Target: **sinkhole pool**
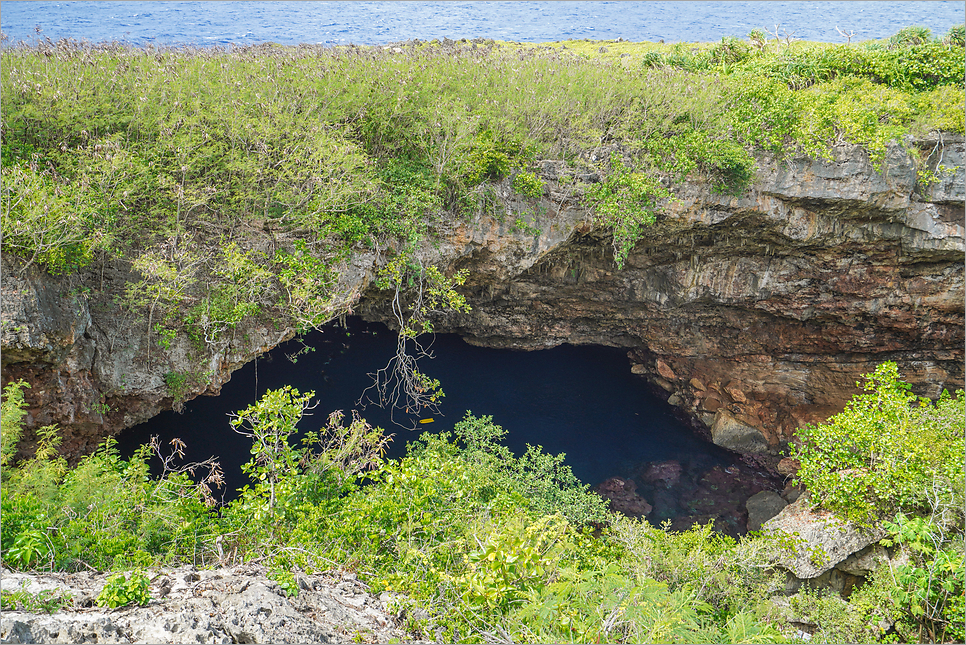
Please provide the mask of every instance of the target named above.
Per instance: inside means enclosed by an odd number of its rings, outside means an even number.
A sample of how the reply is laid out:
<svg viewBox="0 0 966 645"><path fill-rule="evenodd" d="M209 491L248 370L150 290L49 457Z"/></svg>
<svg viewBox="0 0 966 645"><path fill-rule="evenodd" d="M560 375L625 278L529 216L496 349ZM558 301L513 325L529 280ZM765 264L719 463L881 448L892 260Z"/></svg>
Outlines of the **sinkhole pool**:
<svg viewBox="0 0 966 645"><path fill-rule="evenodd" d="M228 501L248 480L239 467L250 458L250 440L232 431L228 414L244 409L268 390L290 385L304 392L312 389L319 404L299 425L300 432L319 429L333 410L356 411L371 424L395 435L387 457L404 456L406 443L424 432L447 431L469 411L478 416L489 415L508 432L504 443L519 456L532 443L553 454L566 453L566 462L581 481L594 487L612 477L647 479L646 470L657 462L678 464L676 481L659 480L661 491L649 489L645 496L667 498L655 512L658 520L695 515L695 505L684 501L688 491L674 491L681 474L693 493L700 493L700 478L710 471L734 470L734 455L700 438L674 415L672 407L652 392L642 378L631 374L625 350L598 346L565 346L529 352L471 346L456 335L438 334L428 343L434 358L421 360L420 369L440 382L445 395L436 414L411 415L359 402L372 380L370 374L386 365L396 349L396 334L383 325L349 317L343 325L335 321L301 341L313 351L304 352L294 361L289 358L304 347L298 340L286 343L234 373L217 397L202 396L187 402L181 412L168 411L119 435L120 452L126 455L155 435L165 444L175 437L186 442L185 459L191 462L217 456L225 473L224 500ZM739 493L735 508L744 504Z"/></svg>

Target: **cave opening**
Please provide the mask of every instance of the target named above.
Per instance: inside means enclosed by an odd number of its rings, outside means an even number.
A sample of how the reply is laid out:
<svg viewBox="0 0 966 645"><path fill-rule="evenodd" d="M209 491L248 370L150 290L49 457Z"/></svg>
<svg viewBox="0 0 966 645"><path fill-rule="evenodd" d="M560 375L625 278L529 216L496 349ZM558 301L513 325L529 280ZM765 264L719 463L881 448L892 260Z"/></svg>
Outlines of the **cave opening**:
<svg viewBox="0 0 966 645"><path fill-rule="evenodd" d="M575 476L611 500L612 509L659 523L668 521L681 530L713 518L718 529L734 536L746 532L745 502L752 494L777 486L767 473L697 435L641 377L631 374L625 348L565 345L533 352L472 346L454 334L436 334L429 345L434 358L421 361L420 368L441 382L444 395L437 414L409 414L360 403L360 398L372 382L371 373L386 365L396 348L396 334L384 325L350 317L278 347L234 373L217 396L201 396L185 403L181 412L167 411L118 435L119 449L126 456L156 435L164 445L177 437L186 443L185 460L198 462L214 455L220 460L225 476L223 499L229 502L248 481L240 468L250 457L250 440L232 431L228 414L244 409L268 390L290 385L304 392L312 390L319 405L299 425L300 433L321 428L330 412L356 410L372 425L394 435L387 458L404 457L407 444L422 433L448 431L470 411L477 416L489 415L508 432L504 443L518 456L531 444L551 454L563 453Z"/></svg>

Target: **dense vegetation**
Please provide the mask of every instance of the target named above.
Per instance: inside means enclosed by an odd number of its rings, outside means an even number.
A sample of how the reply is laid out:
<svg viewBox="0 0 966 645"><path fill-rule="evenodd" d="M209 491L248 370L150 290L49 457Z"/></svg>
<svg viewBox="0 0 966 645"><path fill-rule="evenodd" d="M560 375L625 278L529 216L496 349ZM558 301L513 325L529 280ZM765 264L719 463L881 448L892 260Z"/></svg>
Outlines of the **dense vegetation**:
<svg viewBox="0 0 966 645"><path fill-rule="evenodd" d="M212 495L221 475L215 463L176 466L180 444L146 446L130 459L121 459L109 442L71 471L55 453L56 432L48 431L35 457L14 467L10 462L24 413L21 382L6 387L3 404L2 560L6 566L28 569L139 569L165 563L189 562L204 566L261 558L287 593L298 594L293 573L340 567L358 572L375 592L396 591L410 630L449 641L582 642L783 642L795 635L772 596L783 594L784 582L769 558L790 543L773 535L753 534L736 542L704 525L679 533L608 513L604 501L578 482L561 459L535 447L515 456L500 443L504 432L487 417L467 416L448 433L425 435L399 461L380 458L388 438L361 419L334 413L323 427L305 433L304 413L313 407L312 396L287 387L269 393L234 418L230 424L252 439L252 460L243 468L252 481L231 504L217 505ZM933 402L912 398L890 362L876 371L842 414L803 432L801 477L816 501L833 510L887 525L894 554L846 601L836 595L803 591L789 599L798 621L816 623L815 642L956 641L963 639L963 508L964 392ZM104 603L144 600L143 576L118 577ZM148 476L151 454L163 462L163 476ZM4 602L26 605L32 599L10 598ZM304 437L294 441L300 420Z"/></svg>
<svg viewBox="0 0 966 645"><path fill-rule="evenodd" d="M573 194L595 210L601 228L612 232L618 266L679 183L700 173L719 192L741 192L753 181L758 152L828 154L831 146L846 141L866 146L877 165L888 141L933 130L964 132L962 27L955 28L940 41L918 27L905 30L891 39L844 46L782 41L753 31L747 42L732 38L710 45L580 42L541 46L476 42L407 44L399 47L284 47L272 45L228 49L164 49L47 41L2 49L2 198L2 249L56 274L95 270L116 261L136 272L118 303L146 319L146 332L161 352L185 333L199 352L222 350L243 319L261 316L305 328L317 325L349 305L353 294L336 294L337 268L354 248L367 247L404 256L432 232L439 218L465 217L494 208L492 182L505 179L533 204L528 212L505 214L525 228L544 190L534 162L543 158L565 159L602 177L600 183L573 186Z"/></svg>
<svg viewBox="0 0 966 645"><path fill-rule="evenodd" d="M339 264L361 247L386 255L380 287L426 295L426 306L466 306L453 289L460 279L417 264L412 252L442 218L463 218L494 209L493 182L505 180L536 209L544 190L535 162L554 157L597 172L600 182L572 187L612 235L618 265L680 183L690 178L727 193L744 191L754 178L756 154L826 154L838 142L860 143L881 164L887 142L935 130L964 132L962 27L937 40L915 28L886 41L839 46L770 40L762 33L703 46L579 42L535 47L487 42L417 43L385 48L254 47L225 50L161 49L46 41L2 50L2 250L54 274L95 275L107 264L133 267L134 277L116 301L143 318L159 354L186 336L200 353L224 349L241 320L259 316L308 329L334 316L347 298L335 289ZM141 569L161 563L190 562L205 566L262 557L283 589L297 594L293 571L340 567L357 571L374 590L399 592L411 630L444 640L563 642L779 642L795 636L771 597L784 589L768 555L789 545L763 535L735 541L705 525L680 534L610 514L561 461L537 448L512 456L500 442L503 431L488 418L469 415L448 434L426 435L400 461L381 458L387 437L358 418L335 414L297 443L296 427L312 404L311 394L283 387L238 413L231 425L252 439L251 484L228 506L215 503L221 473L216 463L179 465L180 445L147 445L127 460L109 442L72 469L57 454L57 428L41 429L34 457L14 464L24 411L22 382L3 390L1 560L15 569ZM884 365L841 415L800 431L801 478L816 502L854 520L889 526L889 547L908 557L887 562L848 599L804 592L792 597L792 611L819 626L812 640L861 642L963 639L963 393L930 402L911 397L892 364ZM144 599L143 576L116 577L105 605ZM416 336L426 322L420 307L399 310L401 330ZM13 598L5 591L4 604L62 605L61 599ZM173 396L186 387L187 375L169 374ZM150 476L151 459L162 463L162 476ZM93 289L97 280L78 280L79 289ZM523 222L525 213L495 213Z"/></svg>

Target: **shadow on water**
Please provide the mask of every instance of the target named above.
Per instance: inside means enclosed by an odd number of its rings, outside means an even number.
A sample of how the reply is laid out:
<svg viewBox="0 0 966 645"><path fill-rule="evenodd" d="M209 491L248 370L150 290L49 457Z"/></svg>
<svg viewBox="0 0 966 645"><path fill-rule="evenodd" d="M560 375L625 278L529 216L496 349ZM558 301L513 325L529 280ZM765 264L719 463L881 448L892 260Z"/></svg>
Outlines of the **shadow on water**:
<svg viewBox="0 0 966 645"><path fill-rule="evenodd" d="M708 469L721 470L733 462L733 455L695 436L690 429L674 417L671 406L651 393L642 378L631 375L624 350L594 346L564 346L533 352L481 348L469 345L455 335L437 335L432 344L433 359L424 361L420 367L433 378L438 378L446 395L432 423L418 424L419 418L397 411L395 415L407 428L394 424L388 411L371 404L363 408L356 403L372 381L368 374L386 365L395 348L395 334L383 325L350 318L344 327L333 323L303 340L312 349L293 361L288 358L303 346L291 341L234 373L218 397L200 397L186 403L182 413L166 412L119 435L121 453L128 454L155 434L165 443L178 436L187 443L186 459L201 460L216 455L221 461L226 477L226 501L247 482L239 467L250 458L250 442L230 429L228 414L245 408L268 390L290 384L302 391L314 390L320 405L299 425L302 431L319 428L331 411L357 409L370 423L396 435L388 457L404 456L406 443L425 431L449 431L469 410L478 415L489 415L507 430L506 445L519 455L529 444L542 446L547 453L567 453L566 461L580 480L594 487L610 477L639 477L650 462L680 462L696 482ZM670 519L686 510L664 510L659 519Z"/></svg>

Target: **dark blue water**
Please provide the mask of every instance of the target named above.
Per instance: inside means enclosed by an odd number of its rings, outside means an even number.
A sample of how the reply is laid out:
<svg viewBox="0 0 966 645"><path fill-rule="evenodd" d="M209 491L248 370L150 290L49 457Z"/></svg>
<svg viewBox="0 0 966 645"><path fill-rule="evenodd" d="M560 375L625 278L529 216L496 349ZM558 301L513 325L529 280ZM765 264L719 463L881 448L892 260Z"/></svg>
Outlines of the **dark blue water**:
<svg viewBox="0 0 966 645"><path fill-rule="evenodd" d="M469 409L478 416L488 414L509 433L505 444L520 455L530 443L555 454L564 452L576 476L593 486L612 476L628 476L644 462L672 459L686 461L696 454L706 455L717 464L727 453L699 439L672 415L671 406L648 391L642 378L630 374L626 352L612 347L564 346L530 353L470 346L455 335L437 335L432 347L436 358L422 363L422 370L441 381L446 395L432 424L414 424L419 418L396 412L396 421L419 428L414 431L394 425L387 410L371 405L360 412L369 422L397 435L389 457L403 456L406 442L427 431L451 430ZM385 365L395 350L395 335L381 324L367 324L358 319L348 319L348 329L334 324L305 338L305 342L317 350L299 357L294 365L287 357L302 346L292 341L233 374L218 397L200 397L187 403L183 413L165 412L146 423L122 433L119 439L124 455L156 434L165 442L177 436L188 442L187 456L191 461L220 456L230 492L247 483L238 467L250 458L250 442L230 429L228 413L243 409L267 390L289 384L303 391L314 390L320 405L299 426L301 431L320 429L331 410L351 411L371 380L367 374Z"/></svg>
<svg viewBox="0 0 966 645"><path fill-rule="evenodd" d="M154 44L240 45L272 41L283 44L382 44L410 39L481 37L515 41L540 42L580 38L694 42L719 40L725 36L745 37L752 28L772 29L778 22L798 39L832 42L845 42L834 27L855 31L855 40L884 38L909 25L925 25L939 35L965 20L963 2L801 2L283 2L30 2L4 1L0 3L0 28L13 42L34 40L37 25L45 38L128 42L135 45Z"/></svg>

